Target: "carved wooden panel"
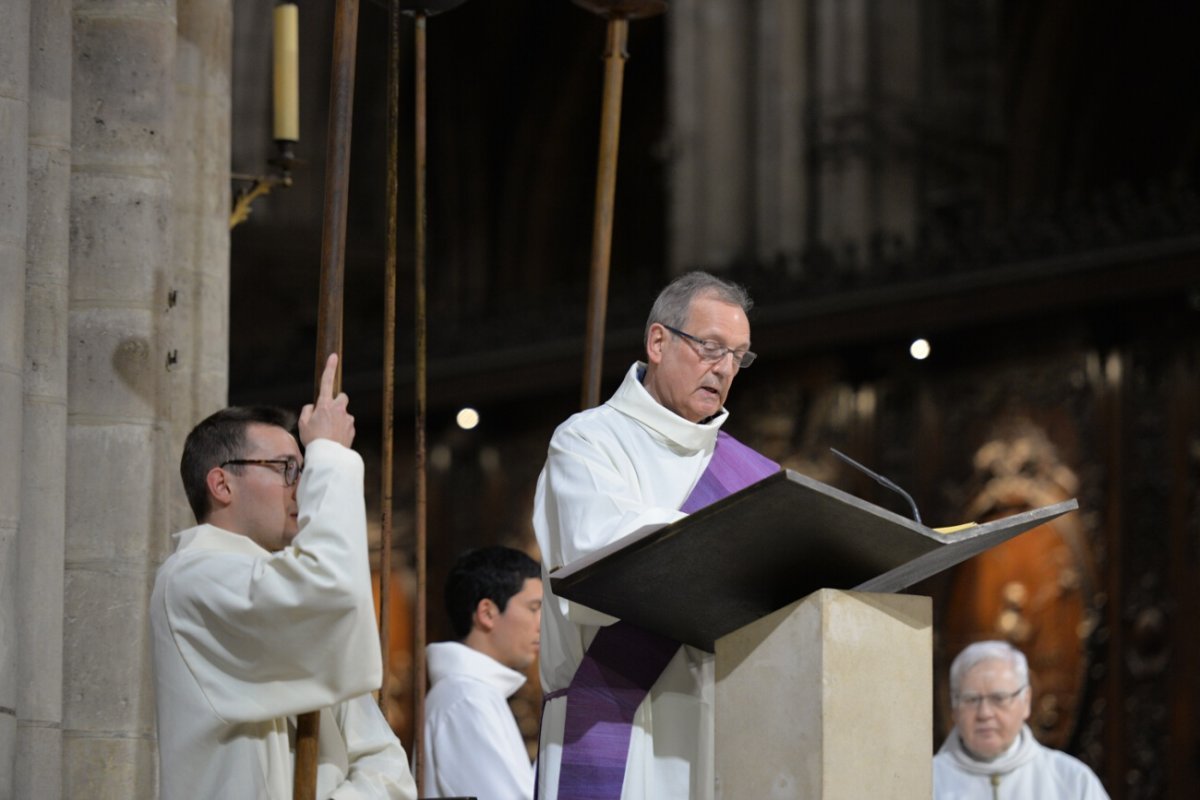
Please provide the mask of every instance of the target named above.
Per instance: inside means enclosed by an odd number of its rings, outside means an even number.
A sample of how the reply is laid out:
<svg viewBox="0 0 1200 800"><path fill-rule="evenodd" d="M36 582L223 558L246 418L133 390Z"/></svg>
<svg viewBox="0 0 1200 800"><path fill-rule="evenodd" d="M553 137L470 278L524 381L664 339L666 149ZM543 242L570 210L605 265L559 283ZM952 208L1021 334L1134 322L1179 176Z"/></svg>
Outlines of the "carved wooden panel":
<svg viewBox="0 0 1200 800"><path fill-rule="evenodd" d="M1060 749L1067 748L1079 719L1087 667L1087 642L1098 621L1090 605L1096 591L1090 551L1085 545L1078 513L1041 527L959 566L949 577L944 619L939 634L943 658L951 658L970 642L986 638L1007 640L1025 653L1029 661L1033 700L1030 724L1041 742ZM1053 503L1075 495L1077 480L1073 472L1062 464L1042 431L1025 420L1016 420L975 452L976 483L983 483L964 511L965 519L982 521ZM946 670L937 672L940 698L948 695Z"/></svg>
<svg viewBox="0 0 1200 800"><path fill-rule="evenodd" d="M1097 525L1105 475L1096 466L1097 403L1091 387L1098 373L1098 360L1086 351L1068 349L1017 359L980 358L975 365L930 383L921 423L920 460L940 465L939 474L927 479L927 501L947 518L984 519L1076 496L1082 510L981 556L929 584L937 609L935 668L938 683L936 719L944 735L950 728L947 679L950 661L968 642L990 638L1007 639L1029 658L1034 696L1030 723L1043 743L1079 754L1094 713L1092 701L1099 689L1092 656L1102 620L1098 576L1104 557ZM929 441L940 444L941 453L930 453Z"/></svg>

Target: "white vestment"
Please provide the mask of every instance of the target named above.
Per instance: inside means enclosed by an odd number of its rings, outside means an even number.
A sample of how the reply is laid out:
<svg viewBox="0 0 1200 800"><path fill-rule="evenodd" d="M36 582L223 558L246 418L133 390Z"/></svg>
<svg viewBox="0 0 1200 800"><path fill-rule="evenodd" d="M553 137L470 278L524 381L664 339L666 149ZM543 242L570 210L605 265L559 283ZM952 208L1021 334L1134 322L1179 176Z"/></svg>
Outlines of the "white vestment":
<svg viewBox="0 0 1200 800"><path fill-rule="evenodd" d="M425 705L423 795L427 797L475 796L480 800L532 800L534 785L534 772L525 743L507 701L527 680L523 674L509 668L487 655L458 642L429 644L426 651L431 686Z"/></svg>
<svg viewBox="0 0 1200 800"><path fill-rule="evenodd" d="M294 714L322 709L319 741L318 798L416 798L416 789L402 748L368 693L381 685L381 662L369 571L361 457L333 441L318 439L308 445L304 472L297 490L299 532L289 546L272 554L247 537L205 524L176 533L177 549L158 570L151 600L162 798L235 798L285 800L292 798Z"/></svg>
<svg viewBox="0 0 1200 800"><path fill-rule="evenodd" d="M953 730L933 760L934 800L1024 800L1031 797L1040 800L1110 800L1096 775L1082 762L1068 754L1042 746L1034 737L1027 724L1009 750L990 761L980 761L964 748L957 729Z"/></svg>
<svg viewBox="0 0 1200 800"><path fill-rule="evenodd" d="M604 405L574 415L556 429L550 443L547 461L538 481L533 522L546 573L569 563L647 525L664 525L686 516L679 510L711 461L719 428L728 416L725 410L705 424L691 423L657 403L641 384L644 364L633 364L616 393ZM622 800L706 800L713 796L713 657L686 645L676 653L635 713L622 792ZM613 618L553 596L547 574L543 576L546 601L543 607L540 661L541 686L547 693L567 688L599 626L613 623ZM538 783L540 800L557 799L567 698L558 696L547 703L543 715Z"/></svg>

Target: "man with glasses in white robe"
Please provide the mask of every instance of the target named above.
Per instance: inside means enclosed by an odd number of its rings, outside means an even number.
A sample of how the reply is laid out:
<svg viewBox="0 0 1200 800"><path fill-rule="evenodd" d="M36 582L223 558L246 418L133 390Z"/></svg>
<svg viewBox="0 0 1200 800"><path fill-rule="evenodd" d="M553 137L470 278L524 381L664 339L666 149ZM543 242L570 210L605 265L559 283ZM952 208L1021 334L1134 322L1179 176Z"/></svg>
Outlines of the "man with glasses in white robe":
<svg viewBox="0 0 1200 800"><path fill-rule="evenodd" d="M710 654L657 637L553 595L548 578L553 571L646 526L669 524L729 492L776 472L780 467L719 431L729 415L724 405L735 376L753 362L748 317L751 301L742 287L700 271L678 277L660 293L650 312L645 331L646 362L633 363L615 394L603 405L572 416L555 431L537 488L533 520L546 574L540 668L545 700L538 766L538 797L544 800L582 796L612 800L707 800L713 796L713 659Z"/></svg>
<svg viewBox="0 0 1200 800"><path fill-rule="evenodd" d="M1004 641L983 641L968 646L953 661L950 673L951 703L955 726L933 760L934 800L1014 800L1030 798L1041 800L1108 800L1108 796L1096 775L1081 761L1065 753L1042 746L1036 740L1027 722L1031 712L1031 692L1027 661L1023 653Z"/></svg>
<svg viewBox="0 0 1200 800"><path fill-rule="evenodd" d="M151 597L160 769L160 798L232 798L288 800L293 796L295 715L320 709L317 797L414 799L417 793L404 751L369 693L381 685L381 654L376 628L368 557L362 460L351 448L355 427L345 394L333 395L336 356L329 357L316 403L305 406L298 419L302 451L290 431L295 416L279 409L235 407L218 412L196 426L185 443L180 472L198 525L176 534L176 550L159 569Z"/></svg>

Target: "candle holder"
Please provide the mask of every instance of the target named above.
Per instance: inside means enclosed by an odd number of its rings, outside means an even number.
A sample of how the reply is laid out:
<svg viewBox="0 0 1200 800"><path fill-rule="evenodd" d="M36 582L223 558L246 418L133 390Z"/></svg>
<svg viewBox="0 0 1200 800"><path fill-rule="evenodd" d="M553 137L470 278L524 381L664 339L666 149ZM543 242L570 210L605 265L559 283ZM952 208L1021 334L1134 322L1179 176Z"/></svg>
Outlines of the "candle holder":
<svg viewBox="0 0 1200 800"><path fill-rule="evenodd" d="M288 188L293 184L292 169L296 163L295 146L299 137L299 20L297 3L284 0L276 5L273 11L273 98L274 110L273 131L278 155L267 162L274 169L267 175L257 175L233 173L231 177L235 184L234 203L230 218L230 230L249 217L252 203L278 186Z"/></svg>
<svg viewBox="0 0 1200 800"><path fill-rule="evenodd" d="M295 154L295 141L276 140L278 151L277 157L268 160L268 164L275 169L266 175L256 175L244 173L232 173L231 178L235 185L234 201L230 219L230 229L247 220L251 212L251 206L255 200L268 194L276 187L290 188L293 184L292 170L297 161Z"/></svg>

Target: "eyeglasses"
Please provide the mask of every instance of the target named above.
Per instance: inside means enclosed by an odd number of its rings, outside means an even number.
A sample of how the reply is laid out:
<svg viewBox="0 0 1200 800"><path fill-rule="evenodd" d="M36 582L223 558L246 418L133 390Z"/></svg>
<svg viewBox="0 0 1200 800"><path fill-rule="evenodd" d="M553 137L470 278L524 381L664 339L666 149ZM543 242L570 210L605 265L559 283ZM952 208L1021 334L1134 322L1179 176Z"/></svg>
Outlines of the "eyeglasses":
<svg viewBox="0 0 1200 800"><path fill-rule="evenodd" d="M740 351L734 350L712 340L702 339L683 331L664 324L663 327L669 331L698 345L697 352L702 361L709 363L714 363L720 361L729 353L732 357L735 365L739 368L748 368L756 360L756 354L748 350Z"/></svg>
<svg viewBox="0 0 1200 800"><path fill-rule="evenodd" d="M231 465L246 465L267 466L280 473L284 479L285 487L291 487L297 482L303 471L303 467L294 457L284 459L234 459L226 461L220 464L221 468Z"/></svg>
<svg viewBox="0 0 1200 800"><path fill-rule="evenodd" d="M973 707L974 711L979 712L984 702L989 703L994 709L1005 710L1011 706L1014 701L1028 686L1023 686L1010 693L966 694L958 695L955 700L955 705Z"/></svg>

